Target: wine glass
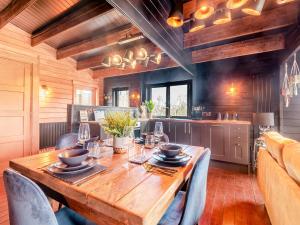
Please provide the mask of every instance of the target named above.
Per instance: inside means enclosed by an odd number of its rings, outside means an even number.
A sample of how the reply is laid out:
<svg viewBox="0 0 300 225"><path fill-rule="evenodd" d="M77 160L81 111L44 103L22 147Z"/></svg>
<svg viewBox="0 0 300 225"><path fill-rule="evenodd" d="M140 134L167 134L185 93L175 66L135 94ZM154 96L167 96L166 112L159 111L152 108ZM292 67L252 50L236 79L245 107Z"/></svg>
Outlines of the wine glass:
<svg viewBox="0 0 300 225"><path fill-rule="evenodd" d="M89 124L85 123L81 123L79 127L78 135L78 139L79 143L83 144L90 139L90 129Z"/></svg>
<svg viewBox="0 0 300 225"><path fill-rule="evenodd" d="M161 137L165 136L164 135L163 130L163 123L161 122L156 122L155 125L154 132L154 136L157 137L158 141L159 139L159 143L161 141Z"/></svg>

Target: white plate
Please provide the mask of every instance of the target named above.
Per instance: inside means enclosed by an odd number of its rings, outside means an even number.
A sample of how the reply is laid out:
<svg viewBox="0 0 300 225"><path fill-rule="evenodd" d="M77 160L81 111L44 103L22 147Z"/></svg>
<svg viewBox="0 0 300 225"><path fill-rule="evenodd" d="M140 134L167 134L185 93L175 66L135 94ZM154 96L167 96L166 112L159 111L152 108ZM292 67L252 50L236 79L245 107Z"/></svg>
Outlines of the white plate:
<svg viewBox="0 0 300 225"><path fill-rule="evenodd" d="M185 163L189 161L191 157L187 155L185 157L175 161L176 160L165 160L161 158L161 157L156 154L153 154L153 158L158 161L163 163L172 164L180 164Z"/></svg>
<svg viewBox="0 0 300 225"><path fill-rule="evenodd" d="M95 160L92 158L87 158L87 159L80 164L81 165L75 166L67 166L69 165L62 163L64 162L60 162L60 161L53 164L51 164L55 166L55 167L64 171L73 171L81 169L88 166L91 162L91 161Z"/></svg>
<svg viewBox="0 0 300 225"><path fill-rule="evenodd" d="M84 172L91 169L95 166L97 165L97 161L95 160L93 160L88 164L89 165L81 169L69 171L65 171L56 167L55 164L55 163L50 165L50 166L47 167L47 170L51 173L62 175L66 175L77 174Z"/></svg>

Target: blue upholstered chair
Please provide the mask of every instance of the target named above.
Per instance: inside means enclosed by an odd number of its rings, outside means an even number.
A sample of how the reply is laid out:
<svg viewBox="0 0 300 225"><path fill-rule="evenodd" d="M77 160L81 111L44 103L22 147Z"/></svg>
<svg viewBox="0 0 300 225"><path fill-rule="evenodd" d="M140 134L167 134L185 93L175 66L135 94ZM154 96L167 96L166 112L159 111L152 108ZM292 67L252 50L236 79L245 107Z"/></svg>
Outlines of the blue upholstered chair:
<svg viewBox="0 0 300 225"><path fill-rule="evenodd" d="M60 136L55 147L56 150L58 150L66 148L70 148L76 146L76 144L78 141L78 134L76 133L66 133L68 134L63 134L65 135Z"/></svg>
<svg viewBox="0 0 300 225"><path fill-rule="evenodd" d="M56 213L53 212L51 207L45 195L39 187L39 186L29 179L18 173L10 169L4 170L4 182L7 195L9 210L10 225L94 225L94 223L90 222L83 217L76 213L72 210L65 207L60 210Z"/></svg>
<svg viewBox="0 0 300 225"><path fill-rule="evenodd" d="M211 153L212 152L207 148L203 154L196 163L192 172L192 174L187 187L187 192L179 191L172 203L163 217L157 225L196 225L203 212L205 207L206 197L206 193L207 179L208 169Z"/></svg>

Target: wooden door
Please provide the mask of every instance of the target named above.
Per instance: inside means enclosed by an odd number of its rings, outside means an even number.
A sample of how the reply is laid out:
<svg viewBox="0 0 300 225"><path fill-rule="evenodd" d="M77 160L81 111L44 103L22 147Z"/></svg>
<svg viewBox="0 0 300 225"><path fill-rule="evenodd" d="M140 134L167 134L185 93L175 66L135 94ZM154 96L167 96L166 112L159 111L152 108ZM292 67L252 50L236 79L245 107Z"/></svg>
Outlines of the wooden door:
<svg viewBox="0 0 300 225"><path fill-rule="evenodd" d="M31 121L30 114L31 110L32 76L32 65L30 64L8 59L0 58L0 172L8 165L8 161L14 158L30 155L31 151Z"/></svg>

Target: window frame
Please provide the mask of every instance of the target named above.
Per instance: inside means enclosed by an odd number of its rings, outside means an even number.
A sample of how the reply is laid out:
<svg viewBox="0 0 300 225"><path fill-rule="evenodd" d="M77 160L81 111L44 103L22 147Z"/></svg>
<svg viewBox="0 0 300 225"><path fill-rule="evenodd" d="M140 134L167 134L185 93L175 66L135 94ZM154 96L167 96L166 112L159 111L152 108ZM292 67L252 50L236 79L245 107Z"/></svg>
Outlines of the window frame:
<svg viewBox="0 0 300 225"><path fill-rule="evenodd" d="M158 116L155 118L191 118L192 95L192 80L187 80L183 81L169 82L164 83L152 84L146 85L146 100L150 100L152 97L152 88L165 87L166 87L166 109L165 116ZM178 86L180 85L187 85L187 116L171 116L170 113L170 87L173 86Z"/></svg>
<svg viewBox="0 0 300 225"><path fill-rule="evenodd" d="M130 107L130 91L128 87L120 87L116 88L113 88L112 91L112 100L113 100L112 102L113 106L118 107L120 106L117 106L119 100L118 97L117 92L122 91L128 91L128 107Z"/></svg>
<svg viewBox="0 0 300 225"><path fill-rule="evenodd" d="M92 106L99 104L99 87L97 85L89 84L84 83L79 81L74 81L73 79L73 93L72 100L73 104L78 104L74 102L77 100L76 99L76 91L79 90L84 90L91 91L92 93Z"/></svg>

